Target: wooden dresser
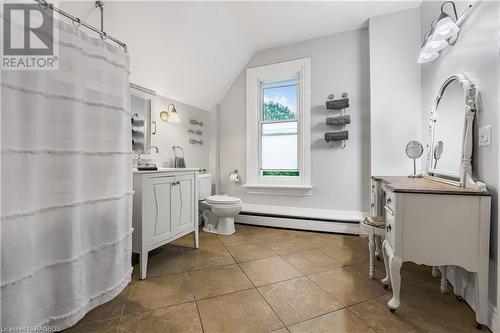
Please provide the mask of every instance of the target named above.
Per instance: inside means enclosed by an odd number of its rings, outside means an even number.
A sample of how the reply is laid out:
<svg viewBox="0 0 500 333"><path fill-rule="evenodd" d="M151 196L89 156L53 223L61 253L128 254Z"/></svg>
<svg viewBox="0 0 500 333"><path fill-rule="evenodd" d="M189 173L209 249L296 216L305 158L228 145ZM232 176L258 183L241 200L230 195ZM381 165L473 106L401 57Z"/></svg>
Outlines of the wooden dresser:
<svg viewBox="0 0 500 333"><path fill-rule="evenodd" d="M402 263L407 261L432 266L456 265L474 273L475 279L476 319L479 324L487 324L488 298L488 279L491 197L488 192L474 189L455 186L426 178L392 177L372 177L372 210L376 211L378 207L383 207L382 213L385 217L386 227L385 240L382 246L386 268L388 275L382 282L387 285L392 284L393 296L388 303L389 308L393 313L400 305L400 291L401 283L400 270Z"/></svg>

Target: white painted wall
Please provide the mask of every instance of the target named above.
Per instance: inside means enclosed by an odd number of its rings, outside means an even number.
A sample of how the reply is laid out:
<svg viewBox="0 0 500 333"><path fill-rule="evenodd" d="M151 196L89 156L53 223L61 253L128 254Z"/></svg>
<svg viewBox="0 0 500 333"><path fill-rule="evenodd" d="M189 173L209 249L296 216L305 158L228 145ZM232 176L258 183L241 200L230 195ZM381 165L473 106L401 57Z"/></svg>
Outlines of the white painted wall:
<svg viewBox="0 0 500 333"><path fill-rule="evenodd" d="M287 46L266 50L256 54L238 76L221 103L220 108L220 145L221 191L240 197L245 203L310 208L362 211L367 210L368 202L369 170L369 82L368 33L366 29L353 31L310 40ZM311 112L311 131L312 181L314 188L311 196L307 197L249 194L242 186L231 183L228 178L229 172L236 169L243 178L242 185L246 182L244 178L246 171L246 109L246 68L296 59L310 57L312 65ZM325 109L325 101L331 92L338 97L344 92L349 92L351 106L346 113L351 114L351 124L347 126L350 132L346 150L342 150L337 146L332 147L323 140L324 132L329 130L324 121L329 114Z"/></svg>
<svg viewBox="0 0 500 333"><path fill-rule="evenodd" d="M499 43L500 15L500 3L495 1L474 2L474 8L463 24L457 44L453 47L448 47L437 60L421 66L422 72L422 122L421 126L425 139L427 139L427 123L435 96L440 86L445 79L455 73L463 73L478 88L480 95L480 109L476 119L474 128L475 134L474 140L473 171L474 176L487 184L489 192L493 193L490 256L490 286L489 291L491 304L497 307L498 251L498 213L499 151L499 115L500 108L499 95ZM423 32L427 31L430 22L439 15L440 2L424 2L421 8L422 17L421 24ZM477 140L478 127L487 125L493 125L493 145L488 147L478 147ZM458 2L457 6L460 12L467 6L469 2ZM497 322L496 329L500 332L500 326ZM468 277L468 281L472 283L472 278Z"/></svg>
<svg viewBox="0 0 500 333"><path fill-rule="evenodd" d="M420 66L416 63L421 38L420 17L420 8L395 13L376 17L369 19L370 57L371 145L371 175L385 175L390 176L411 174L413 170L413 162L406 156L405 151L406 144L412 140L422 141L421 129L418 125L421 121L421 107Z"/></svg>

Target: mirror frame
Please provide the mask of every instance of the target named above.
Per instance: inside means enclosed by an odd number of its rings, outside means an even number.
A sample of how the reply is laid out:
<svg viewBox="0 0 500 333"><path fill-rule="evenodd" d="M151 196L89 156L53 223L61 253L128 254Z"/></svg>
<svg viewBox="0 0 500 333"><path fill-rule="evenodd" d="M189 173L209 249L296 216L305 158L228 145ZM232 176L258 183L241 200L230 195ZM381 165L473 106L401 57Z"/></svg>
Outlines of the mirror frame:
<svg viewBox="0 0 500 333"><path fill-rule="evenodd" d="M425 177L451 184L456 186L486 190L486 186L482 183L474 181L472 177L472 163L473 141L473 124L475 115L478 110L477 101L477 90L463 74L454 74L446 79L440 88L434 102L430 118L429 125L430 142L426 149L428 150ZM436 169L432 167L435 145L436 123L438 119L438 107L442 97L448 85L456 80L464 90L464 114L465 120L462 135L462 153L461 157L462 161L459 172L453 172Z"/></svg>

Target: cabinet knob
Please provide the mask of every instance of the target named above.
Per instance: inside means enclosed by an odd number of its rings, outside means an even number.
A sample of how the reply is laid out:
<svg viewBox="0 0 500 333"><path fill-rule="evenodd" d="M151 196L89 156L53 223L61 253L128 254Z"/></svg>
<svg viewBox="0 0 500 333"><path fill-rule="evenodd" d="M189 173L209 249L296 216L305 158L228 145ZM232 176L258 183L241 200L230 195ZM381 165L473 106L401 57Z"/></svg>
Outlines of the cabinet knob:
<svg viewBox="0 0 500 333"><path fill-rule="evenodd" d="M371 203L371 208L372 208L376 205L374 203Z"/></svg>
<svg viewBox="0 0 500 333"><path fill-rule="evenodd" d="M391 225L387 225L386 227L386 231L389 232L393 229L392 228Z"/></svg>
<svg viewBox="0 0 500 333"><path fill-rule="evenodd" d="M386 202L389 204L392 202L391 198L387 198Z"/></svg>

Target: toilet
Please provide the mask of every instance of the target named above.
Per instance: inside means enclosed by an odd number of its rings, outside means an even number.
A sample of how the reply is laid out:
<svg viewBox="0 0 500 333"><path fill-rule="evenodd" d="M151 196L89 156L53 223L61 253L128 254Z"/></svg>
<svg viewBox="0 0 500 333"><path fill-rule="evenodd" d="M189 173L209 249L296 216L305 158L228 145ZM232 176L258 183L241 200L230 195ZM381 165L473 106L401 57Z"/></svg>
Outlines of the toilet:
<svg viewBox="0 0 500 333"><path fill-rule="evenodd" d="M241 202L240 198L233 197L221 194L217 195L211 195L211 174L200 174L198 177L198 194L199 206L204 223L203 231L216 234L225 235L230 235L235 233L234 217L241 211Z"/></svg>

